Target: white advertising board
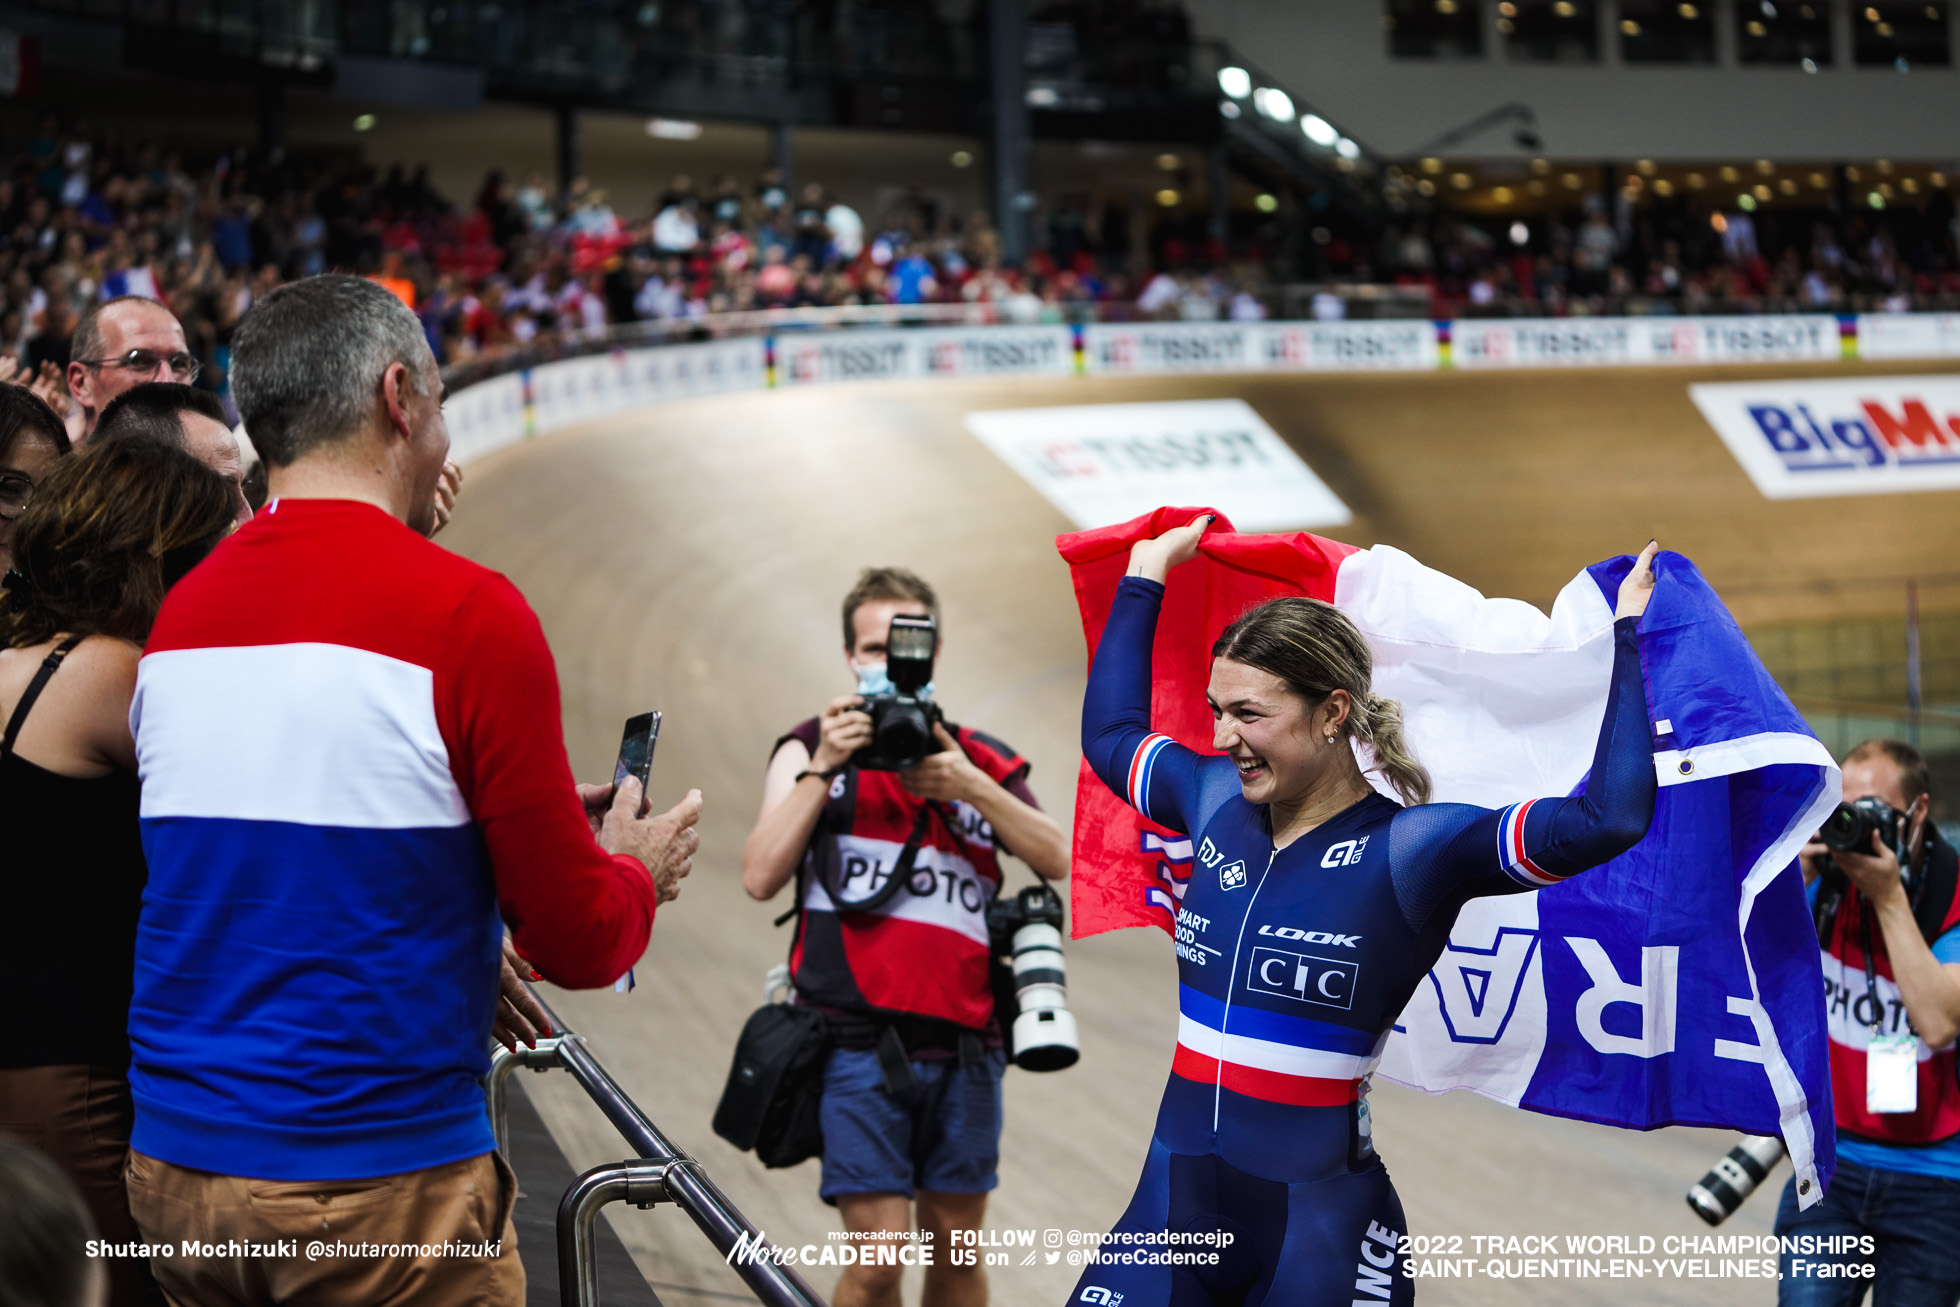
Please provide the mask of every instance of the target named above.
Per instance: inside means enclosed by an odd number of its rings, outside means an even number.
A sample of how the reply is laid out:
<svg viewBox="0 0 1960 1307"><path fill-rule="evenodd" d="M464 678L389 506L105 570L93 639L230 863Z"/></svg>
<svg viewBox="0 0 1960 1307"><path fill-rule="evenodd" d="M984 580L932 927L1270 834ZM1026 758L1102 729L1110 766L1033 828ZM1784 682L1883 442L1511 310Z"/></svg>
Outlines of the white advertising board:
<svg viewBox="0 0 1960 1307"><path fill-rule="evenodd" d="M1122 522L1165 504L1205 504L1221 509L1241 531L1271 531L1346 524L1352 516L1346 506L1243 400L1200 401L1072 406L968 413L967 429L1082 529Z"/></svg>
<svg viewBox="0 0 1960 1307"><path fill-rule="evenodd" d="M518 373L508 373L477 382L451 395L442 408L451 442L451 458L460 463L470 461L523 438L525 431L524 377Z"/></svg>
<svg viewBox="0 0 1960 1307"><path fill-rule="evenodd" d="M1905 376L1831 380L1773 380L1690 385L1691 398L1766 498L1777 499L1960 489L1960 376Z"/></svg>
<svg viewBox="0 0 1960 1307"><path fill-rule="evenodd" d="M1084 328L1084 370L1089 373L1180 373L1260 370L1266 366L1259 357L1256 324L1205 322L1173 322L1137 324L1093 324Z"/></svg>
<svg viewBox="0 0 1960 1307"><path fill-rule="evenodd" d="M608 352L550 363L493 377L460 390L443 406L455 457L460 462L480 457L521 439L635 408L700 394L761 388L765 382L764 342L758 337Z"/></svg>
<svg viewBox="0 0 1960 1307"><path fill-rule="evenodd" d="M1879 360L1952 357L1960 354L1960 314L1862 314L1857 319L1859 355L1865 358Z"/></svg>
<svg viewBox="0 0 1960 1307"><path fill-rule="evenodd" d="M1746 316L1457 320L1451 324L1452 362L1463 369L1764 361L1827 361L1842 357L1837 320L1829 315L1766 315Z"/></svg>
<svg viewBox="0 0 1960 1307"><path fill-rule="evenodd" d="M795 333L782 333L775 338L776 385L787 386L859 380L953 375L1016 374L1065 375L1073 371L1072 338L1066 325L1025 327L995 326Z"/></svg>
<svg viewBox="0 0 1960 1307"><path fill-rule="evenodd" d="M1265 369L1319 371L1434 370L1439 364L1439 336L1435 323L1425 319L1336 322L1285 322L1262 324L1257 328L1257 365Z"/></svg>

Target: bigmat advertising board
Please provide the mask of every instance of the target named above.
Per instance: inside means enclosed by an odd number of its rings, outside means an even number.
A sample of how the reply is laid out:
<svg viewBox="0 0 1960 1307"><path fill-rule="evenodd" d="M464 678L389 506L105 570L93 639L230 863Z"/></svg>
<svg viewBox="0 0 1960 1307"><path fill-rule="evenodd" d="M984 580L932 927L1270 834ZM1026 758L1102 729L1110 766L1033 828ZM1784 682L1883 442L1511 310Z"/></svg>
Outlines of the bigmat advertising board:
<svg viewBox="0 0 1960 1307"><path fill-rule="evenodd" d="M1960 376L1903 376L1834 380L1778 380L1693 384L1690 396L1765 497L1774 499L1960 489Z"/></svg>
<svg viewBox="0 0 1960 1307"><path fill-rule="evenodd" d="M1210 504L1224 511L1242 531L1264 531L1344 524L1351 519L1347 507L1244 401L1229 399L1008 410L968 413L965 426L1081 529L1121 522L1166 503Z"/></svg>
<svg viewBox="0 0 1960 1307"><path fill-rule="evenodd" d="M1829 315L1765 315L1761 316L1460 320L1451 324L1452 362L1463 369L1769 361L1828 361L1842 356L1837 319Z"/></svg>

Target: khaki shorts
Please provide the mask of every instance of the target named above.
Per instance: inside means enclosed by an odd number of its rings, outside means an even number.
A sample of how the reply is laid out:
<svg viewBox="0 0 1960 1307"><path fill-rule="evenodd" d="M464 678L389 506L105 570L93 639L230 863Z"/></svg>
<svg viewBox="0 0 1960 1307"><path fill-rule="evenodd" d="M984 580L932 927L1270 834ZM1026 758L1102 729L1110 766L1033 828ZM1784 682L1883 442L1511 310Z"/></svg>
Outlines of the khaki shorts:
<svg viewBox="0 0 1960 1307"><path fill-rule="evenodd" d="M169 1301L179 1307L257 1307L276 1303L302 1307L380 1307L384 1304L414 1304L418 1307L524 1307L525 1284L512 1217L517 1189L515 1175L496 1153L418 1171L361 1180L290 1182L233 1177L180 1167L131 1151L126 1176L131 1210L148 1243L175 1245L173 1256L153 1258L153 1270ZM349 1245L382 1245L372 1251Z"/></svg>

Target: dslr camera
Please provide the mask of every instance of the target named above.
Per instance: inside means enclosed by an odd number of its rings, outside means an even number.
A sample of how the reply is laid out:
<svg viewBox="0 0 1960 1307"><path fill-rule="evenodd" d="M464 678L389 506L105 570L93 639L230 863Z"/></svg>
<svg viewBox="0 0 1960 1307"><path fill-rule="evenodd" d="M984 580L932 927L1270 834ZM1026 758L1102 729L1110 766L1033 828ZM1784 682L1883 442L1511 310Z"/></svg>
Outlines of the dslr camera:
<svg viewBox="0 0 1960 1307"><path fill-rule="evenodd" d="M911 767L940 750L932 728L944 720L942 710L925 695L932 678L937 645L936 622L930 617L895 615L887 635L887 673L893 692L867 696L858 708L872 718L872 742L860 749L851 762L866 770L897 771Z"/></svg>
<svg viewBox="0 0 1960 1307"><path fill-rule="evenodd" d="M1902 875L1905 871L1905 852L1902 845L1904 816L1876 796L1868 796L1849 803L1841 803L1824 822L1818 833L1818 840L1831 850L1870 853L1872 833L1877 832L1885 846L1892 849L1900 859Z"/></svg>

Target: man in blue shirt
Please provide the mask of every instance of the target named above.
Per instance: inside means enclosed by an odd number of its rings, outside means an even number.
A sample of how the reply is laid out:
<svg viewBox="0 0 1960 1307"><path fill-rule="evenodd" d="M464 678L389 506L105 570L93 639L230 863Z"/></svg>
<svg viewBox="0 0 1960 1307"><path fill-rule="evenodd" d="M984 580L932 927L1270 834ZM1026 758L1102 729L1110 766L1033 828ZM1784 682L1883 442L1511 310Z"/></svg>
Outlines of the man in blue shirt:
<svg viewBox="0 0 1960 1307"><path fill-rule="evenodd" d="M1891 848L1874 832L1871 850L1832 852L1819 842L1804 849L1803 863L1822 948L1839 1167L1820 1205L1799 1212L1793 1182L1784 1193L1776 1224L1778 1236L1849 1236L1855 1241L1843 1255L1781 1255L1780 1307L1854 1307L1871 1287L1874 1307L1951 1307L1960 1302L1960 1261L1951 1250L1960 1230L1960 1081L1956 1081L1954 1040L1960 1032L1960 896L1956 896L1956 853L1930 820L1929 770L1917 750L1899 740L1873 739L1856 746L1842 763L1845 801L1876 797L1898 814L1899 847Z"/></svg>

